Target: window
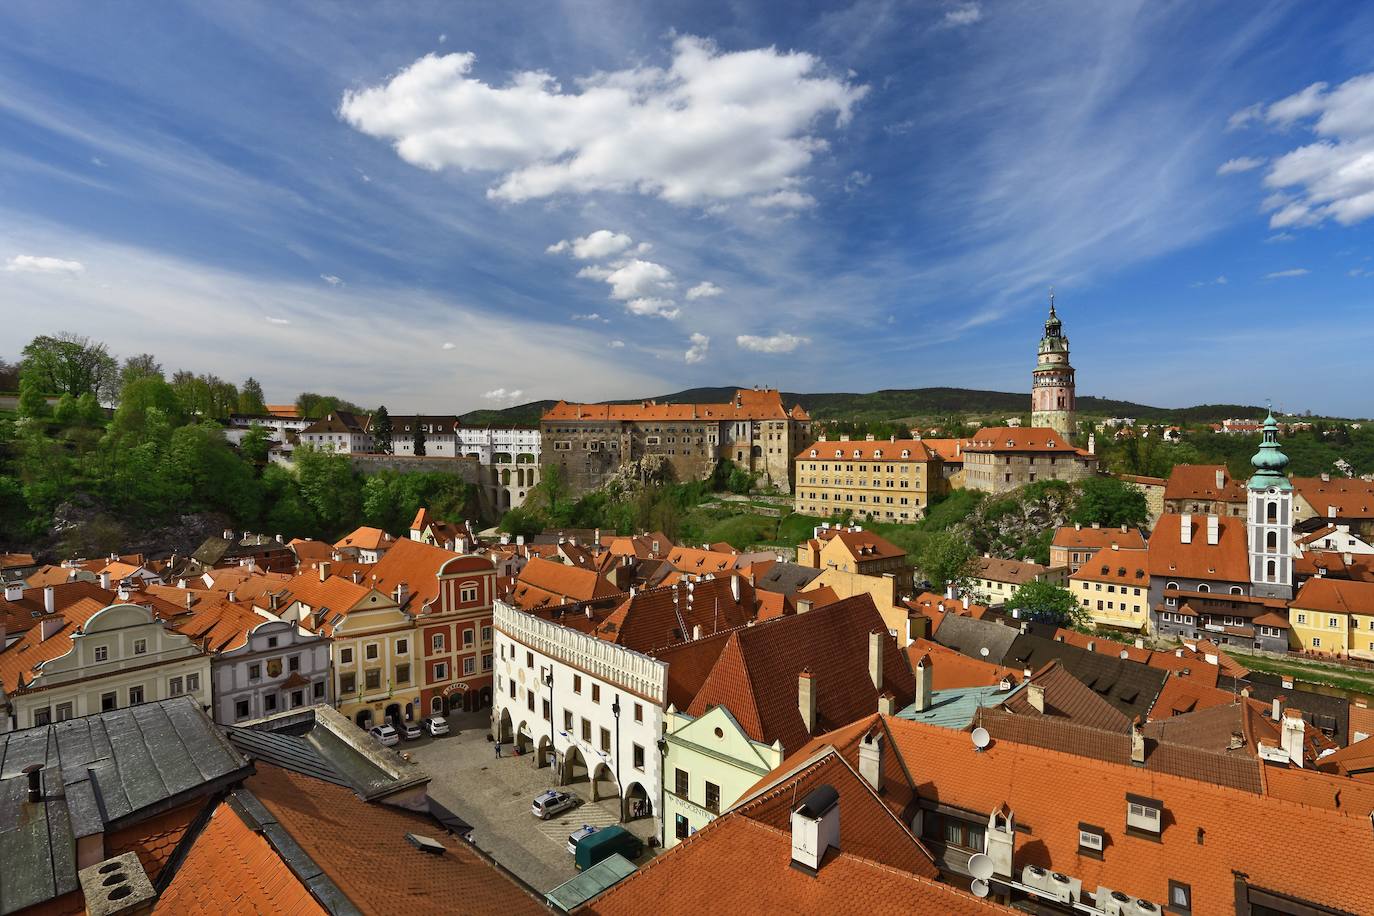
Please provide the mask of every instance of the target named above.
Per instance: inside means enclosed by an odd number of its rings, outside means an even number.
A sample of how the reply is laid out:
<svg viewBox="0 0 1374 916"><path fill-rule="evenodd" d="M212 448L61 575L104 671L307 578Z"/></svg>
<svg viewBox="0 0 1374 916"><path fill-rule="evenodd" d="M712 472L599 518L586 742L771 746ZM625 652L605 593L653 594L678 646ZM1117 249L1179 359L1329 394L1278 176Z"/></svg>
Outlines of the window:
<svg viewBox="0 0 1374 916"><path fill-rule="evenodd" d="M396 675L395 679L398 684L408 684L410 680L410 664L400 664L396 666Z"/></svg>
<svg viewBox="0 0 1374 916"><path fill-rule="evenodd" d="M365 676L365 689L371 691L376 690L380 688L380 669L366 669Z"/></svg>
<svg viewBox="0 0 1374 916"><path fill-rule="evenodd" d="M542 699L542 716L546 721L551 719L551 706L549 700L545 699Z"/></svg>
<svg viewBox="0 0 1374 916"><path fill-rule="evenodd" d="M1104 830L1099 827L1084 823L1079 823L1079 853L1100 859L1104 848Z"/></svg>
<svg viewBox="0 0 1374 916"><path fill-rule="evenodd" d="M404 639L398 639L395 644L395 653L398 655L404 655L408 654L408 640Z"/></svg>
<svg viewBox="0 0 1374 916"><path fill-rule="evenodd" d="M325 695L325 685L323 681L317 681L312 686L312 695L313 699L318 700L323 699Z"/></svg>
<svg viewBox="0 0 1374 916"><path fill-rule="evenodd" d="M526 691L527 697L527 709L531 712L533 712L535 708L534 695L533 691L528 690Z"/></svg>
<svg viewBox="0 0 1374 916"><path fill-rule="evenodd" d="M474 631L471 629L465 629L463 632L463 642L464 648L472 648L474 644Z"/></svg>
<svg viewBox="0 0 1374 916"><path fill-rule="evenodd" d="M195 673L186 674L186 689L189 694L199 690L199 675Z"/></svg>
<svg viewBox="0 0 1374 916"><path fill-rule="evenodd" d="M708 781L705 784L705 807L713 813L719 813L720 805L720 791L718 786Z"/></svg>
<svg viewBox="0 0 1374 916"><path fill-rule="evenodd" d="M643 722L643 704L636 702L634 705L634 722ZM1372 622L1372 626L1374 626L1374 622Z"/></svg>
<svg viewBox="0 0 1374 916"><path fill-rule="evenodd" d="M600 747L603 752L610 753L611 749L611 734L609 729L602 727L600 730Z"/></svg>
<svg viewBox="0 0 1374 916"><path fill-rule="evenodd" d="M183 694L183 679L180 677L173 677L169 679L169 688L168 690L169 696L177 696Z"/></svg>
<svg viewBox="0 0 1374 916"><path fill-rule="evenodd" d="M642 771L645 766L645 748L635 743L632 747L632 762L634 767Z"/></svg>
<svg viewBox="0 0 1374 916"><path fill-rule="evenodd" d="M583 718L581 720L581 736L583 741L590 742L592 737L590 720Z"/></svg>
<svg viewBox="0 0 1374 916"><path fill-rule="evenodd" d="M304 704L304 698L303 691L299 690L292 691L291 698L292 708L298 708Z"/></svg>
<svg viewBox="0 0 1374 916"><path fill-rule="evenodd" d="M56 721L60 722L72 719L74 710L72 702L63 702L56 705Z"/></svg>
<svg viewBox="0 0 1374 916"><path fill-rule="evenodd" d="M1338 628L1338 619L1335 617L1329 617L1328 622L1329 627L1333 629Z"/></svg>
<svg viewBox="0 0 1374 916"><path fill-rule="evenodd" d="M341 675L340 680L340 692L345 695L354 693L356 690L356 675L353 673L346 673Z"/></svg>
<svg viewBox="0 0 1374 916"><path fill-rule="evenodd" d="M250 717L250 703L247 698L235 700L235 717L238 721Z"/></svg>
<svg viewBox="0 0 1374 916"><path fill-rule="evenodd" d="M447 663L443 662L440 662L435 664L433 671L434 673L434 681L440 681L447 680L449 675L448 670Z"/></svg>
<svg viewBox="0 0 1374 916"><path fill-rule="evenodd" d="M261 663L254 663L249 665L249 676L250 680L257 680L261 679Z"/></svg>
<svg viewBox="0 0 1374 916"><path fill-rule="evenodd" d="M533 668L534 666L533 653L527 651L526 656L526 667Z"/></svg>
<svg viewBox="0 0 1374 916"><path fill-rule="evenodd" d="M482 657L482 672L491 672L493 665L493 657L491 653L484 653Z"/></svg>
<svg viewBox="0 0 1374 916"><path fill-rule="evenodd" d="M1132 794L1127 794L1128 810L1126 823L1128 832L1144 833L1152 837L1157 837L1161 829L1162 802L1149 798Z"/></svg>
<svg viewBox="0 0 1374 916"><path fill-rule="evenodd" d="M1306 624L1306 615L1303 613L1299 613L1297 616L1297 623L1302 624Z"/></svg>
<svg viewBox="0 0 1374 916"><path fill-rule="evenodd" d="M45 708L33 710L32 718L34 727L39 727L51 724L51 707L43 707Z"/></svg>
<svg viewBox="0 0 1374 916"><path fill-rule="evenodd" d="M379 647L377 643L368 643L365 648L365 658L368 660L376 660L379 656Z"/></svg>
<svg viewBox="0 0 1374 916"><path fill-rule="evenodd" d="M444 651L445 638L443 633L437 633L432 636L432 652L437 653Z"/></svg>
<svg viewBox="0 0 1374 916"><path fill-rule="evenodd" d="M101 711L111 711L117 709L117 694L114 692L108 692L101 695Z"/></svg>
<svg viewBox="0 0 1374 916"><path fill-rule="evenodd" d="M1321 641L1320 637L1313 637L1311 642L1314 648L1321 648Z"/></svg>
<svg viewBox="0 0 1374 916"><path fill-rule="evenodd" d="M488 644L492 641L493 631L492 627L490 625L481 627L481 639L483 644Z"/></svg>
<svg viewBox="0 0 1374 916"><path fill-rule="evenodd" d="M1192 897L1190 885L1170 879L1169 884L1169 893L1167 909L1171 912L1188 914L1192 912Z"/></svg>
<svg viewBox="0 0 1374 916"><path fill-rule="evenodd" d="M471 603L477 601L478 591L476 585L464 585L460 590L460 601L464 603Z"/></svg>
<svg viewBox="0 0 1374 916"><path fill-rule="evenodd" d="M344 647L340 649L340 664L352 664L353 660L353 649L350 647Z"/></svg>
<svg viewBox="0 0 1374 916"><path fill-rule="evenodd" d="M136 639L133 643L133 653L136 655L146 654L147 650L147 643L146 639Z"/></svg>
<svg viewBox="0 0 1374 916"><path fill-rule="evenodd" d="M928 838L958 847L979 851L984 849L985 826L947 815L941 815L931 812L925 814L923 820L923 834Z"/></svg>
<svg viewBox="0 0 1374 916"><path fill-rule="evenodd" d="M288 670L291 672L299 672L300 668L300 655L293 655L288 658Z"/></svg>
<svg viewBox="0 0 1374 916"><path fill-rule="evenodd" d="M476 656L468 656L463 659L463 675L471 675L475 673L476 667Z"/></svg>
<svg viewBox="0 0 1374 916"><path fill-rule="evenodd" d="M594 703L600 703L600 686L597 684L593 684L591 688L591 698Z"/></svg>
<svg viewBox="0 0 1374 916"><path fill-rule="evenodd" d="M679 768L675 770L674 794L686 799L689 795L689 784L690 786L689 774L684 770Z"/></svg>
<svg viewBox="0 0 1374 916"><path fill-rule="evenodd" d="M103 662L108 660L108 646L97 646L93 649L95 662Z"/></svg>

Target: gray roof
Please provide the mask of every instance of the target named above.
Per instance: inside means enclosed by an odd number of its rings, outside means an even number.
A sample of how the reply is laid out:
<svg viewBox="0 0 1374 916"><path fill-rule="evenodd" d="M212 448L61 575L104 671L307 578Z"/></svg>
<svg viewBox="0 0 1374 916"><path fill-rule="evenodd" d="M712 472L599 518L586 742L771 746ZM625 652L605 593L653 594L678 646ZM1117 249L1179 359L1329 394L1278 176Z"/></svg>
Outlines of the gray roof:
<svg viewBox="0 0 1374 916"><path fill-rule="evenodd" d="M992 621L954 614L945 614L933 637L935 641L971 657L983 659L990 662L999 663L1020 633L1017 629ZM988 654L984 657L980 651L983 647L988 649Z"/></svg>
<svg viewBox="0 0 1374 916"><path fill-rule="evenodd" d="M1000 661L1004 666L1036 671L1052 660L1058 660L1065 670L1130 718L1146 716L1156 700L1168 672L1133 660L1098 653L1055 640L1029 634L1020 634Z"/></svg>
<svg viewBox="0 0 1374 916"><path fill-rule="evenodd" d="M803 566L793 563L776 562L761 576L756 577L754 584L756 589L791 595L803 589L822 574L823 570Z"/></svg>
<svg viewBox="0 0 1374 916"><path fill-rule="evenodd" d="M246 759L235 751L191 697L185 696L0 735L0 906L4 915L79 889L75 860L77 839L118 830L238 782L252 771ZM42 764L43 801L27 802L27 779L22 770L30 764Z"/></svg>

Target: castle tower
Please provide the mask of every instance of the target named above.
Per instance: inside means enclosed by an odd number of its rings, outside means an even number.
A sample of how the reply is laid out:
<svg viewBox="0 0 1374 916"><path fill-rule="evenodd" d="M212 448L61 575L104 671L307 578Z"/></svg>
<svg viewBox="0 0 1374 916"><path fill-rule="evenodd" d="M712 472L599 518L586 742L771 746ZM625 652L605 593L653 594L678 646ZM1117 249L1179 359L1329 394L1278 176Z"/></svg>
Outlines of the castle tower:
<svg viewBox="0 0 1374 916"><path fill-rule="evenodd" d="M1248 503L1247 535L1250 564L1251 594L1263 597L1276 597L1290 600L1293 596L1292 563L1292 525L1293 487L1284 473L1289 461L1278 445L1278 426L1271 412L1264 421L1262 442L1257 453L1252 458L1254 473L1247 483Z"/></svg>
<svg viewBox="0 0 1374 916"><path fill-rule="evenodd" d="M1055 309L1053 289L1050 291L1050 313L1045 323L1045 330L1039 344L1037 363L1033 376L1031 426L1036 427L1047 427L1057 430L1067 442L1072 442L1075 436L1075 375L1069 360L1069 342L1062 332L1062 326Z"/></svg>

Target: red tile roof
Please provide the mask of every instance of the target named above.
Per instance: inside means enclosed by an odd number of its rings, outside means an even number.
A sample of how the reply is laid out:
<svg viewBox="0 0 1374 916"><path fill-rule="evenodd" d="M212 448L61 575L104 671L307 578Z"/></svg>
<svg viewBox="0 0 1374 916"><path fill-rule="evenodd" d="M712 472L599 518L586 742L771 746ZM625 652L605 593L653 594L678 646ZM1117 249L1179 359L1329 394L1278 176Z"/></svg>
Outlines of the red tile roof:
<svg viewBox="0 0 1374 916"><path fill-rule="evenodd" d="M1329 517L1329 507L1336 507L1338 518L1350 519L1374 517L1374 482L1360 479L1336 478L1324 481L1319 477L1293 477L1291 481L1298 494L1309 504L1318 516Z"/></svg>
<svg viewBox="0 0 1374 916"><path fill-rule="evenodd" d="M1215 687L1215 678L1211 685L1191 677L1180 676L1171 673L1164 683L1148 715L1152 720L1163 719L1216 706L1227 705L1235 701L1235 694ZM1217 671L1216 667L1203 664L1202 668Z"/></svg>
<svg viewBox="0 0 1374 916"><path fill-rule="evenodd" d="M45 593L43 587L32 587L24 590L22 596L12 601L3 599L3 592L0 592L0 617L4 622L7 635L12 636L30 629L45 613ZM117 599L116 593L100 588L99 583L87 581L69 581L53 586L54 611L60 613L72 604L87 598L104 602L103 606L114 603Z"/></svg>
<svg viewBox="0 0 1374 916"><path fill-rule="evenodd" d="M795 457L798 461L805 459L908 461L929 461L936 457L925 441L908 439L886 439L873 441L844 440L817 442L798 453Z"/></svg>
<svg viewBox="0 0 1374 916"><path fill-rule="evenodd" d="M548 912L531 894L476 851L425 816L386 805L364 802L351 790L258 761L257 774L246 780L246 786L355 906L366 913L444 913L514 916ZM446 847L442 856L420 851L405 839L407 832L430 837Z"/></svg>
<svg viewBox="0 0 1374 916"><path fill-rule="evenodd" d="M643 590L625 600L597 625L593 633L599 638L644 653L691 639L698 628L704 636L744 625L757 616L753 587L741 578L729 576L679 584L666 588ZM732 583L741 590L739 601L734 598Z"/></svg>
<svg viewBox="0 0 1374 916"><path fill-rule="evenodd" d="M737 552L729 552L679 546L672 548L667 557L667 562L674 568L682 572L698 574L727 572L736 568L745 557Z"/></svg>
<svg viewBox="0 0 1374 916"><path fill-rule="evenodd" d="M964 452L1042 452L1086 454L1065 441L1063 435L1054 429L1030 427L1022 428L1000 427L986 427L981 429L970 439L963 441L962 448Z"/></svg>
<svg viewBox="0 0 1374 916"><path fill-rule="evenodd" d="M1057 528L1051 546L1068 549L1087 549L1092 550L1109 549L1114 545L1123 550L1142 549L1147 545L1140 530L1136 528L1121 528L1089 526L1062 526Z"/></svg>
<svg viewBox="0 0 1374 916"><path fill-rule="evenodd" d="M852 530L848 528L830 528L817 531L819 541L826 542L837 541L843 544L850 556L859 563L875 560L904 558L907 552L874 532L863 530Z"/></svg>
<svg viewBox="0 0 1374 916"><path fill-rule="evenodd" d="M215 809L201 833L197 836L172 880L158 899L155 912L217 916L228 913L257 914L310 914L326 912L262 835L248 826L228 803L221 803Z"/></svg>
<svg viewBox="0 0 1374 916"><path fill-rule="evenodd" d="M996 685L1004 679L1015 685L1023 678L1021 671L970 657L959 652L927 639L915 639L905 650L912 667L925 656L931 669L931 690L939 690Z"/></svg>
<svg viewBox="0 0 1374 916"><path fill-rule="evenodd" d="M190 614L177 620L175 624L175 630L202 642L209 652L218 653L230 650L246 644L250 632L257 626L268 621L264 616L222 599L212 599L198 604Z"/></svg>
<svg viewBox="0 0 1374 916"><path fill-rule="evenodd" d="M1143 549L1103 549L1098 551L1088 560L1084 561L1078 570L1069 577L1073 580L1095 582L1114 583L1141 588L1144 595L1150 586L1148 551Z"/></svg>
<svg viewBox="0 0 1374 916"><path fill-rule="evenodd" d="M392 535L378 528L363 526L356 529L333 545L335 549L352 548L362 550L375 550L384 549L397 540Z"/></svg>
<svg viewBox="0 0 1374 916"><path fill-rule="evenodd" d="M1130 722L1125 714L1076 678L1056 660L1052 660L1032 675L1027 684L1003 700L1002 708L1015 715L1056 717L1088 727L1112 732L1130 733ZM1031 699L1032 690L1043 690L1043 712L1037 709Z"/></svg>
<svg viewBox="0 0 1374 916"><path fill-rule="evenodd" d="M798 404L789 411L784 408L778 391L770 389L756 390L738 389L734 400L725 404L662 404L652 401L644 401L637 404L583 404L560 401L542 414L542 421L618 422L623 421L734 421L789 418L802 421L809 420L809 416Z"/></svg>
<svg viewBox="0 0 1374 916"><path fill-rule="evenodd" d="M976 559L979 568L978 575L989 580L1019 584L1027 583L1048 572L1049 568L1034 562L985 556Z"/></svg>
<svg viewBox="0 0 1374 916"><path fill-rule="evenodd" d="M523 610L617 596L621 591L597 571L567 565L557 561L532 556L520 572L511 595L511 604Z"/></svg>
<svg viewBox="0 0 1374 916"><path fill-rule="evenodd" d="M1354 613L1369 614L1374 613L1374 583L1319 577L1314 577L1305 582L1291 602L1291 607L1307 610L1347 614Z"/></svg>
<svg viewBox="0 0 1374 916"><path fill-rule="evenodd" d="M1174 466L1165 486L1164 500L1191 500L1242 503L1247 499L1243 482L1232 479L1224 465L1194 465L1180 464ZM1217 477L1220 472L1222 485L1218 488Z"/></svg>
<svg viewBox="0 0 1374 916"><path fill-rule="evenodd" d="M106 859L130 852L136 853L150 880L156 881L164 868L168 863L193 822L201 813L206 802L202 799L194 803L173 809L110 834L105 841Z"/></svg>
<svg viewBox="0 0 1374 916"><path fill-rule="evenodd" d="M798 748L810 738L798 706L798 674L810 668L816 697L818 730L829 730L877 711L879 693L869 676L869 634L875 629L881 632L883 652L883 691L895 695L898 709L910 702L914 693L914 679L909 665L889 635L871 597L865 593L806 613L774 619L735 631L687 712L698 717L715 705L725 705L752 739L769 745L780 739L785 749Z"/></svg>
<svg viewBox="0 0 1374 916"><path fill-rule="evenodd" d="M439 547L408 539L399 539L391 546L372 569L375 587L388 595L393 594L398 585L405 584L409 593L404 606L412 614L419 614L425 606L435 601L439 595L439 575L441 568L463 555ZM465 570L494 573L495 567L488 559L476 557L466 557L463 564L448 565L446 572L457 571L460 565Z"/></svg>
<svg viewBox="0 0 1374 916"><path fill-rule="evenodd" d="M1166 579L1174 578L1246 583L1250 581L1246 540L1246 522L1243 517L1218 516L1218 544L1208 544L1207 539L1209 517L1202 514L1190 514L1191 543L1182 543L1183 514L1163 514L1153 530L1148 549L1150 574Z"/></svg>

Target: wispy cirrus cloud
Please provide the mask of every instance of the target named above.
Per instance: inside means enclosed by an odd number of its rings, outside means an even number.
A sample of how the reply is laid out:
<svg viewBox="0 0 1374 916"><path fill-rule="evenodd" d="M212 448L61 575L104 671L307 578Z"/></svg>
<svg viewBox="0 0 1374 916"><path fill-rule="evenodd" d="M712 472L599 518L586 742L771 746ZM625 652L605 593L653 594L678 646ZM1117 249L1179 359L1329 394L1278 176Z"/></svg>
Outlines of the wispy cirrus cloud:
<svg viewBox="0 0 1374 916"><path fill-rule="evenodd" d="M743 335L736 336L736 343L742 349L754 352L771 354L790 353L794 351L799 347L810 343L810 339L806 337L784 332L780 332L769 336Z"/></svg>
<svg viewBox="0 0 1374 916"><path fill-rule="evenodd" d="M1265 164L1266 159L1257 157L1237 157L1228 160L1218 167L1217 175L1222 176L1247 172L1259 168Z"/></svg>
<svg viewBox="0 0 1374 916"><path fill-rule="evenodd" d="M1293 268L1267 273L1262 279L1269 280L1304 277L1309 274L1311 270L1304 268Z"/></svg>
<svg viewBox="0 0 1374 916"><path fill-rule="evenodd" d="M85 273L85 266L79 261L46 256L17 255L10 258L3 269L8 272L19 272L71 276Z"/></svg>

